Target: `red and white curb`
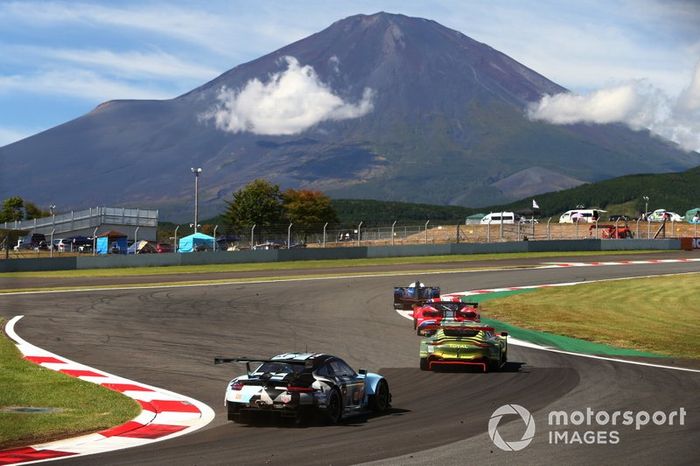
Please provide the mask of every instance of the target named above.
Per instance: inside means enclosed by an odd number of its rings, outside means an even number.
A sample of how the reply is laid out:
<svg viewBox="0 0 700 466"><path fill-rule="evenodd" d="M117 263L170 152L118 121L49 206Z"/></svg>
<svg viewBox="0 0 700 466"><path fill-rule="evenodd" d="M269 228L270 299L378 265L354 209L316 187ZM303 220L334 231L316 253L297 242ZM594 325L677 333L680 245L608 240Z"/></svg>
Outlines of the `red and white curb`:
<svg viewBox="0 0 700 466"><path fill-rule="evenodd" d="M57 441L0 451L0 465L15 464L23 464L100 453L134 447L169 439L193 432L209 424L214 418L214 412L209 406L195 399L166 390L116 376L62 357L30 344L17 335L13 326L24 316L16 316L6 324L5 332L15 343L25 359L49 369L115 390L135 400L141 405L142 411L137 417L121 425L95 433Z"/></svg>
<svg viewBox="0 0 700 466"><path fill-rule="evenodd" d="M680 259L660 259L638 260L613 261L575 262L549 262L542 266L537 268L554 268L577 267L606 266L635 265L658 264L679 263L700 262L700 258L682 258Z"/></svg>

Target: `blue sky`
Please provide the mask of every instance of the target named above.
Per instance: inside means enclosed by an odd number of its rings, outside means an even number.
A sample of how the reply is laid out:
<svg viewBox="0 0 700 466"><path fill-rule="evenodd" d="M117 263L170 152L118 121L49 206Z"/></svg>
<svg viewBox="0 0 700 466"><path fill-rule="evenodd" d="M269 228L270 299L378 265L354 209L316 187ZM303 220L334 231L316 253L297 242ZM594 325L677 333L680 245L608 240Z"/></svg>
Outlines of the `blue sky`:
<svg viewBox="0 0 700 466"><path fill-rule="evenodd" d="M333 22L353 14L385 11L432 19L486 43L575 92L584 94L634 81L665 96L669 102L686 93L700 58L700 2L682 0L500 1L280 1L209 1L205 2L151 1L87 2L1 1L0 11L0 146L83 115L102 102L114 99L165 99L175 97L216 77L223 72L325 28ZM550 115L562 107L543 108L542 115Z"/></svg>

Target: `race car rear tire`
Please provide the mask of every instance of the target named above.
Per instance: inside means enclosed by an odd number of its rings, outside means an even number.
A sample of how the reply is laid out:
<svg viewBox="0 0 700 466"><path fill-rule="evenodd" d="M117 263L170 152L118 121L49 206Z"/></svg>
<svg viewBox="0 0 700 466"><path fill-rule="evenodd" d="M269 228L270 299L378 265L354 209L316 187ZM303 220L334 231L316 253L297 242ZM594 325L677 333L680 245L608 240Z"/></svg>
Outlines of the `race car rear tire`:
<svg viewBox="0 0 700 466"><path fill-rule="evenodd" d="M430 370L429 367L429 363L427 358L420 358L420 368L421 370L426 371Z"/></svg>
<svg viewBox="0 0 700 466"><path fill-rule="evenodd" d="M241 416L242 416L238 406L237 406L233 403L227 403L227 407L228 415L227 417L229 421L237 422L241 422Z"/></svg>
<svg viewBox="0 0 700 466"><path fill-rule="evenodd" d="M339 423L342 417L343 409L342 403L342 399L338 390L334 388L329 395L325 412L325 416L327 424L335 424Z"/></svg>
<svg viewBox="0 0 700 466"><path fill-rule="evenodd" d="M391 395L389 391L388 383L384 380L380 380L378 384L374 395L370 395L368 401L369 406L372 411L380 413L386 411L390 407Z"/></svg>
<svg viewBox="0 0 700 466"><path fill-rule="evenodd" d="M309 411L306 409L299 408L292 419L293 425L300 427L308 424L311 418Z"/></svg>

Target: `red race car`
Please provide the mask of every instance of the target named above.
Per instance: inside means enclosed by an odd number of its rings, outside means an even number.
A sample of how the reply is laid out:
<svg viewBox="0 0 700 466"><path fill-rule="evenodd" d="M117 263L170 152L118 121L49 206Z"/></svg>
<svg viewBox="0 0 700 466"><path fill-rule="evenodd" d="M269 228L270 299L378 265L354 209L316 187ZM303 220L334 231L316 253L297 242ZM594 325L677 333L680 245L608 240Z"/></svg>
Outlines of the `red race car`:
<svg viewBox="0 0 700 466"><path fill-rule="evenodd" d="M460 322L480 322L480 315L478 311L478 303L474 302L461 302L458 297L444 299L434 299L428 300L425 304L413 306L413 316L414 328L420 336L435 331L441 324L444 319Z"/></svg>

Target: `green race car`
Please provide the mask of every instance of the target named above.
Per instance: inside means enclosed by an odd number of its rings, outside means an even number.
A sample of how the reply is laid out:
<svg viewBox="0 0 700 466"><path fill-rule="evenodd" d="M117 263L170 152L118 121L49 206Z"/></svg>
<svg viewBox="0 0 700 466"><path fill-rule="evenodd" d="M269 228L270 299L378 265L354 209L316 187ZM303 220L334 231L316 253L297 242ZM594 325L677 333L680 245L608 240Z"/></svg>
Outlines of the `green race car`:
<svg viewBox="0 0 700 466"><path fill-rule="evenodd" d="M420 370L431 370L437 366L459 365L480 367L483 371L500 369L507 363L507 333L503 332L499 335L495 333L494 328L475 322L466 321L462 322L452 321L445 321L439 327L422 339L420 346Z"/></svg>

